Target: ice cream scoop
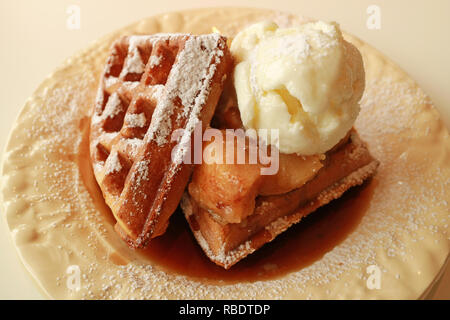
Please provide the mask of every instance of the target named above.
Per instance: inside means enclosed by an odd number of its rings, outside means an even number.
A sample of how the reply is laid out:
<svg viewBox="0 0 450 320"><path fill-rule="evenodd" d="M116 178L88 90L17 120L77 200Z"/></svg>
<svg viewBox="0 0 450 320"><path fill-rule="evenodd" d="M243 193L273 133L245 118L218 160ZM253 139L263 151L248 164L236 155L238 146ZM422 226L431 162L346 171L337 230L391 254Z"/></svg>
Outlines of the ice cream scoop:
<svg viewBox="0 0 450 320"><path fill-rule="evenodd" d="M319 21L288 28L279 28L274 22L263 22L252 25L238 33L231 43L231 51L237 63L234 72L234 81L242 120L245 128L262 129L279 129L279 141L274 141L269 137L268 143L278 143L279 150L283 153L296 153L302 155L309 155L323 153L330 149L340 141L351 128L360 110L359 102L364 90L364 70L362 58L357 48L343 39L339 26L335 23L327 23Z"/></svg>

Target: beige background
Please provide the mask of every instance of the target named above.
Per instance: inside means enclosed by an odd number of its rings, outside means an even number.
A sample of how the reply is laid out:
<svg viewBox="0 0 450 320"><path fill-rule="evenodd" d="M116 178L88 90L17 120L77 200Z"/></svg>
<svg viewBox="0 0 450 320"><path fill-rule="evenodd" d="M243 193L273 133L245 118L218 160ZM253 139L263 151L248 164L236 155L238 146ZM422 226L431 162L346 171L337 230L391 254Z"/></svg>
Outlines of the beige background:
<svg viewBox="0 0 450 320"><path fill-rule="evenodd" d="M0 39L2 46L0 53L0 69L2 73L0 84L0 149L4 147L10 128L22 105L42 80L47 75L65 59L97 38L111 31L144 17L169 11L192 8L219 6L235 6L262 7L297 13L321 19L338 21L343 29L363 39L391 58L415 79L424 90L430 95L443 116L445 122L450 128L450 65L448 59L450 55L450 44L447 39L450 28L450 0L419 1L393 0L323 0L319 1L301 0L260 0L256 1L234 0L189 1L173 0L156 1L150 0L130 0L124 1L102 0L91 1L71 0L46 1L0 0ZM43 298L23 268L12 245L3 216L0 220L0 299L24 299ZM366 25L368 15L366 11L369 5L378 5L381 10L381 30L369 30ZM70 5L79 5L81 16L81 25L79 30L70 30L66 25L69 15L67 11ZM448 269L434 295L435 298L450 299L450 271Z"/></svg>

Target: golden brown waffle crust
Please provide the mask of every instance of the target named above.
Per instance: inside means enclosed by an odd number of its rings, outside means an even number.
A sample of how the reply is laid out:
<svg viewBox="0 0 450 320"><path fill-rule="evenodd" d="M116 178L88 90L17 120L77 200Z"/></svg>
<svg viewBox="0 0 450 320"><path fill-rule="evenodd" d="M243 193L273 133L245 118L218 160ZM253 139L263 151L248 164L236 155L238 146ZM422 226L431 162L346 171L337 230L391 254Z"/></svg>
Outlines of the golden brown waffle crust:
<svg viewBox="0 0 450 320"><path fill-rule="evenodd" d="M171 215L177 207L192 170L192 166L182 161L191 147L191 136L195 127L201 125L203 130L209 124L222 90L223 84L231 69L231 56L226 45L226 38L217 34L198 35L184 34L156 34L145 36L128 36L118 39L113 45L101 78L97 96L91 119L90 152L93 170L106 202L117 220L116 231L133 248L146 246L150 239L164 233ZM178 129L184 129L179 141L173 141L172 133Z"/></svg>
<svg viewBox="0 0 450 320"><path fill-rule="evenodd" d="M370 160L343 178L329 186L320 192L315 198L311 199L292 213L279 217L252 235L246 240L232 250L225 251L225 243L219 251L214 252L208 242L203 235L201 229L193 225L193 218L197 213L197 208L188 192L184 193L181 203L181 207L195 237L205 253L213 262L227 269L258 249L265 244L270 242L293 225L301 221L304 217L332 201L342 196L344 192L353 187L361 184L366 180L374 175L379 165L378 161L370 157L364 143L359 138L355 131L350 137L351 143L356 145L357 152L363 158L368 155Z"/></svg>

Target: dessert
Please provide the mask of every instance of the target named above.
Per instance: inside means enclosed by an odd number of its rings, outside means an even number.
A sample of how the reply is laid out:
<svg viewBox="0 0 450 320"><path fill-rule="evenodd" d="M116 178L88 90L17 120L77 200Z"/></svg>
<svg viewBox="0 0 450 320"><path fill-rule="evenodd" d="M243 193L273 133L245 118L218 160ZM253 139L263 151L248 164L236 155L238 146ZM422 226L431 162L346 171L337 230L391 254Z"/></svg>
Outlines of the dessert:
<svg viewBox="0 0 450 320"><path fill-rule="evenodd" d="M222 124L222 131L216 133L225 136L230 127L255 130L252 137L246 136L240 146L236 139L215 139L201 148L203 160L197 165L181 206L197 241L211 260L227 269L321 206L339 197L352 186L359 184L374 174L378 164L371 156L355 130L350 130L359 111L359 102L364 89L364 71L361 57L356 47L343 40L338 25L319 22L305 24L295 28L281 29L274 23L262 22L246 28L232 40L231 49L236 65L233 79L229 81L222 98L226 100L225 106L220 106L214 121ZM232 64L225 38L216 33L202 36L168 34L164 35L123 37L114 44L101 81L91 122L90 150L95 176L102 190L105 200L117 221L115 229L131 248L145 248L151 239L164 233L188 183L193 167L191 163L191 149L198 147L192 140L196 126L207 129L214 113ZM250 163L250 154L263 155L263 148L267 149L267 158ZM216 150L233 150L233 159L229 158ZM270 160L276 160L276 167L267 167ZM183 130L181 137L173 138L178 129ZM264 129L272 129L269 135L262 135ZM239 109L231 113L225 109ZM242 160L237 161L240 152Z"/></svg>
<svg viewBox="0 0 450 320"><path fill-rule="evenodd" d="M341 146L332 150L326 154L322 167L314 172L314 165L306 165L306 170L314 176L298 187L292 188L289 192L278 194L271 189L271 195L262 195L254 190L245 190L246 185L254 186L252 182L246 181L245 186L242 182L246 178L228 174L229 179L224 179L224 174L218 175L216 171L226 171L222 168L213 170L204 165L194 171L193 179L189 186L189 192L185 193L181 204L192 231L206 254L213 262L228 269L233 265L265 244L271 241L278 235L310 213L333 200L338 198L351 187L361 184L375 173L379 162L372 158L366 146L360 139L356 131L352 130ZM216 187L204 183L213 181L210 172L216 172L216 183L220 185L220 190L230 190L217 197ZM289 166L289 160L280 160L280 166ZM233 192L240 187L244 187L244 192ZM257 172L252 178L260 178ZM235 167L228 172L236 173ZM246 210L246 214L235 215ZM220 198L220 202L211 201ZM238 180L240 185L235 185ZM285 178L280 181L286 182Z"/></svg>
<svg viewBox="0 0 450 320"><path fill-rule="evenodd" d="M207 126L211 119L230 68L230 58L225 39L217 34L197 36L178 34L124 37L114 44L102 77L91 122L90 150L95 176L102 190L106 202L110 207L117 221L116 229L132 248L146 246L150 239L163 233L167 227L168 219L177 207L193 166L181 161L190 148L190 136L197 125ZM172 158L172 150L179 142L171 140L171 133L180 128L184 129L183 136L178 138L184 145Z"/></svg>
<svg viewBox="0 0 450 320"><path fill-rule="evenodd" d="M450 144L449 135L430 99L419 85L387 57L363 41L347 33L343 37L356 46L363 56L366 74L366 87L359 114L354 127L380 165L373 180L319 210L228 270L211 263L197 244L179 210L172 216L167 233L151 241L149 248L164 241L160 259L153 253L130 250L113 229L116 221L106 204L93 174L89 157L89 123L100 77L112 43L122 35L176 32L200 34L208 33L214 25L226 36L233 37L250 24L265 20L274 20L283 28L308 22L303 17L265 9L249 8L209 8L175 12L149 17L111 33L73 55L47 78L25 104L13 127L3 159L2 194L3 209L13 242L24 265L45 295L52 299L418 299L434 282L448 255L449 209L450 189L448 185L450 170L448 159ZM369 290L366 285L368 266L379 266L382 271L382 284L380 290ZM82 277L79 291L71 290L66 286L68 266L79 266ZM179 268L173 268L166 256L179 257ZM239 109L229 107L225 115L239 114ZM218 273L213 277L204 270L203 265ZM218 121L211 125L219 127Z"/></svg>
<svg viewBox="0 0 450 320"><path fill-rule="evenodd" d="M279 139L265 138L265 143L278 142L280 151L278 172L273 175L263 175L260 171L261 164L242 164L219 162L205 162L195 168L189 187L183 198L182 207L193 233L206 254L211 260L227 269L268 242L310 213L331 201L338 198L347 190L373 176L378 166L352 126L359 112L359 101L364 90L364 69L361 56L354 46L343 40L338 25L321 22L309 23L296 28L280 29L275 23L263 22L251 26L242 31L232 40L231 51L237 63L234 74L234 84L237 100L227 99L218 109L215 121L223 127L239 127L247 129L279 129ZM250 147L248 140L245 149L248 155ZM241 121L235 106L240 110Z"/></svg>

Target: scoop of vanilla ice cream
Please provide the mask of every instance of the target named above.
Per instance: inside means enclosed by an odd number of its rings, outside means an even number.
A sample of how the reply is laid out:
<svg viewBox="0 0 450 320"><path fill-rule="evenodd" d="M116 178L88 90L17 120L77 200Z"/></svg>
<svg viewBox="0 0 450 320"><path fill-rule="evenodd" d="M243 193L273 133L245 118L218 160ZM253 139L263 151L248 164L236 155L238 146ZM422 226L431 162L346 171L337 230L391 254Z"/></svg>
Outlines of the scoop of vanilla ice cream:
<svg viewBox="0 0 450 320"><path fill-rule="evenodd" d="M310 155L326 152L339 142L351 128L360 110L359 101L364 90L364 68L360 53L354 46L343 39L339 26L335 23L327 23L319 21L285 29L279 28L274 22L262 22L251 26L240 32L232 41L231 50L237 62L234 73L234 80L242 121L246 129L279 129L279 141L274 141L268 130L267 142L272 144L277 143L281 153L296 153L302 155Z"/></svg>

